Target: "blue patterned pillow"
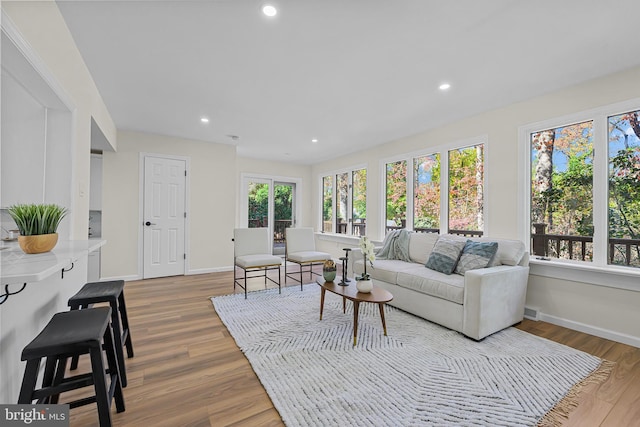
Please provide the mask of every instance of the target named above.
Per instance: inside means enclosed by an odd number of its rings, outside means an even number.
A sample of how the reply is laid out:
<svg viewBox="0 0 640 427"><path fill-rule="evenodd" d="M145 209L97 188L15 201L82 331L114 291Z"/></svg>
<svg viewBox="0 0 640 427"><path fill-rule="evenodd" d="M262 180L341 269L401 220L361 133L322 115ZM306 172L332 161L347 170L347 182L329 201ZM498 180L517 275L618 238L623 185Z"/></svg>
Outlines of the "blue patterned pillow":
<svg viewBox="0 0 640 427"><path fill-rule="evenodd" d="M432 251L426 263L427 268L450 275L454 270L465 244L465 240L455 240L449 239L441 235L436 242Z"/></svg>
<svg viewBox="0 0 640 427"><path fill-rule="evenodd" d="M455 273L462 275L467 271L487 267L497 252L498 246L498 242L478 242L470 240L467 240L455 270Z"/></svg>

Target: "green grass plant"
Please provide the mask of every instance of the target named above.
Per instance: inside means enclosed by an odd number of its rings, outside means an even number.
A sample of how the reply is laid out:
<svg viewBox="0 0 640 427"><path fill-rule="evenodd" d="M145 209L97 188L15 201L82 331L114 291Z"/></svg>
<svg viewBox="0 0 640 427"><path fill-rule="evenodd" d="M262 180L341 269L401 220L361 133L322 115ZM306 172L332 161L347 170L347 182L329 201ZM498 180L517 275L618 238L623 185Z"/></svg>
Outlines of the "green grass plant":
<svg viewBox="0 0 640 427"><path fill-rule="evenodd" d="M67 213L67 209L54 204L17 204L9 207L8 211L10 215L15 222L22 236L40 235L47 234L56 233L58 226Z"/></svg>

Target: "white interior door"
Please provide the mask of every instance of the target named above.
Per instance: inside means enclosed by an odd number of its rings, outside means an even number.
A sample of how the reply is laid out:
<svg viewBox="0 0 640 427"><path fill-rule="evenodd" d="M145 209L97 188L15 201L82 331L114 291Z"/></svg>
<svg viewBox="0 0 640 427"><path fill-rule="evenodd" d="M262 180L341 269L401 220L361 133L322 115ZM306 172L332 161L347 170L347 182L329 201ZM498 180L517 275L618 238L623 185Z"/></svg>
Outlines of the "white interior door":
<svg viewBox="0 0 640 427"><path fill-rule="evenodd" d="M143 242L143 278L148 278L181 275L185 273L185 219L186 215L185 206L186 164L185 160L146 156L144 161Z"/></svg>

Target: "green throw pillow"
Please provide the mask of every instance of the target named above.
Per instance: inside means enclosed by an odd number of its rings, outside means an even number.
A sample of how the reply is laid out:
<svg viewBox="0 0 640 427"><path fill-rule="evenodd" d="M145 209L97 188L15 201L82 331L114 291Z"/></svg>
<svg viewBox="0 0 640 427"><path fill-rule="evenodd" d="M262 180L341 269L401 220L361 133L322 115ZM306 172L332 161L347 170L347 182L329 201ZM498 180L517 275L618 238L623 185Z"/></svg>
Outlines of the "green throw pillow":
<svg viewBox="0 0 640 427"><path fill-rule="evenodd" d="M456 274L464 275L466 271L483 268L487 267L497 252L498 246L498 242L478 242L470 240L467 240L455 270Z"/></svg>
<svg viewBox="0 0 640 427"><path fill-rule="evenodd" d="M451 240L441 235L436 242L432 251L426 263L427 268L450 275L454 270L465 244L465 240Z"/></svg>

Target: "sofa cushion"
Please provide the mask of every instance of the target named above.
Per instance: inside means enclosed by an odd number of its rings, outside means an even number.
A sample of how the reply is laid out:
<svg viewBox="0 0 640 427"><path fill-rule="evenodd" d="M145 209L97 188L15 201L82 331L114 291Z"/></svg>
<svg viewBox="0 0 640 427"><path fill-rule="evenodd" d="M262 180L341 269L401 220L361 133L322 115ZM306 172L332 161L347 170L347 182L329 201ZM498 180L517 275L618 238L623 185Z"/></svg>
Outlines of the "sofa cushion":
<svg viewBox="0 0 640 427"><path fill-rule="evenodd" d="M483 268L487 267L492 260L494 258L498 248L498 242L480 242L469 240L467 240L455 270L455 273L464 275L465 271Z"/></svg>
<svg viewBox="0 0 640 427"><path fill-rule="evenodd" d="M520 240L498 239L494 239L487 237L483 237L481 238L472 240L481 241L494 241L498 242L498 248L496 254L491 262L490 261L489 267L501 265L507 265L514 266L519 264L523 257L526 251L524 243Z"/></svg>
<svg viewBox="0 0 640 427"><path fill-rule="evenodd" d="M439 236L437 233L413 233L410 235L409 248L409 254L411 261L424 265L425 265Z"/></svg>
<svg viewBox="0 0 640 427"><path fill-rule="evenodd" d="M421 293L444 299L459 304L463 304L464 292L464 277L459 275L448 275L414 264L414 269L398 272L397 277L397 285Z"/></svg>
<svg viewBox="0 0 640 427"><path fill-rule="evenodd" d="M446 236L442 235L437 240L426 264L427 268L447 274L451 274L454 270L466 242L465 240L450 239Z"/></svg>
<svg viewBox="0 0 640 427"><path fill-rule="evenodd" d="M398 260L380 260L376 259L373 263L373 269L371 266L367 266L367 273L374 279L386 282L391 284L395 284L397 280L397 276L398 272L412 269L416 267L416 264ZM353 270L356 275L362 274L364 270L363 265L363 259L359 259L353 263ZM419 267L424 268L421 264Z"/></svg>

